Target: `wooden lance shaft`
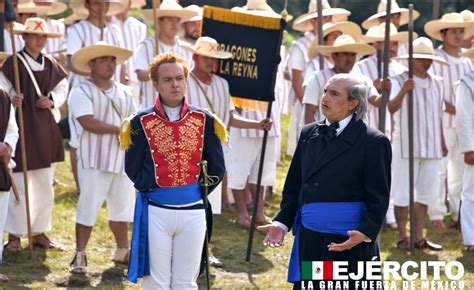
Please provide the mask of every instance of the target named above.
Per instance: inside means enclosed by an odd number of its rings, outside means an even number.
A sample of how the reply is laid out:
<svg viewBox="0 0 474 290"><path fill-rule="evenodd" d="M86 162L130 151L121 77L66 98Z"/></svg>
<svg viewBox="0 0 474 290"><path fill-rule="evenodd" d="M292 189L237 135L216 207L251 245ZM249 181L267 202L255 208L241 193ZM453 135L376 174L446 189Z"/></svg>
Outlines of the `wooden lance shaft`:
<svg viewBox="0 0 474 290"><path fill-rule="evenodd" d="M104 34L105 20L105 16L106 12L105 10L106 0L102 0L101 2L100 15L99 26L100 24L100 41L103 41L104 39Z"/></svg>
<svg viewBox="0 0 474 290"><path fill-rule="evenodd" d="M152 0L153 8L153 14L155 30L155 37L156 55L160 54L159 43L159 25L157 17L157 10L160 9L160 0Z"/></svg>
<svg viewBox="0 0 474 290"><path fill-rule="evenodd" d="M408 140L409 150L409 205L410 227L410 250L413 252L415 249L415 227L414 196L414 133L414 124L413 89L408 94L408 132L409 136ZM413 4L409 4L409 21L408 30L409 34L408 41L409 46L408 48L409 56L408 60L409 70L409 79L413 79L413 12Z"/></svg>
<svg viewBox="0 0 474 290"><path fill-rule="evenodd" d="M323 27L322 29L323 23L323 13L322 2L321 0L317 0L317 7L318 15L317 19L318 31L318 45L323 45ZM319 54L319 69L322 70L324 69L324 57L320 52Z"/></svg>
<svg viewBox="0 0 474 290"><path fill-rule="evenodd" d="M383 53L383 72L382 76L384 80L388 78L390 54L390 33L391 15L391 11L392 1L387 1L386 11L385 28L384 48ZM379 122L378 126L380 131L385 134L386 109L389 98L389 93L386 89L382 89L382 102L379 109Z"/></svg>
<svg viewBox="0 0 474 290"><path fill-rule="evenodd" d="M27 160L25 140L24 123L22 105L17 108L18 116L18 121L20 137L20 148L23 173L24 186L25 202L27 225L28 240L30 252L33 250L32 236L31 223L29 201L28 174L27 173ZM12 55L14 74L14 83L16 94L19 95L21 94L17 53L14 30L12 25L10 29L13 55Z"/></svg>

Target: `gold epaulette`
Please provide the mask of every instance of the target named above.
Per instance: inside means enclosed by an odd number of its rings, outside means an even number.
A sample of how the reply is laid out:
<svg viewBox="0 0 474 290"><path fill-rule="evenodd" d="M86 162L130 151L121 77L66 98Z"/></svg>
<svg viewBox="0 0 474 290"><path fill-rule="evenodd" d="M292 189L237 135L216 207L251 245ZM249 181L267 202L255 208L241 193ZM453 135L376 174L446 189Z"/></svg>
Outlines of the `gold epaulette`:
<svg viewBox="0 0 474 290"><path fill-rule="evenodd" d="M120 148L123 150L128 150L133 144L133 142L131 136L134 133L132 129L131 120L134 116L133 114L131 117L125 118L122 122L120 130L119 138Z"/></svg>
<svg viewBox="0 0 474 290"><path fill-rule="evenodd" d="M216 114L213 114L214 120L214 132L220 141L227 142L229 138L227 129L225 125Z"/></svg>

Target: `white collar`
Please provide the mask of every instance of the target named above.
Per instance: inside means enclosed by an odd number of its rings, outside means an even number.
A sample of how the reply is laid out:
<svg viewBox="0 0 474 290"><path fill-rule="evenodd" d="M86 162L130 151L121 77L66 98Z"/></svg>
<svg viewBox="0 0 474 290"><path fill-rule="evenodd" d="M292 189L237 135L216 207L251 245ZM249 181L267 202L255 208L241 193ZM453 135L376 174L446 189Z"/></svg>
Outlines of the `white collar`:
<svg viewBox="0 0 474 290"><path fill-rule="evenodd" d="M180 118L180 114L182 106L182 104L181 104L178 106L173 108L169 107L162 103L163 108L169 119L172 122L178 121Z"/></svg>
<svg viewBox="0 0 474 290"><path fill-rule="evenodd" d="M336 136L340 135L340 134L347 126L351 120L353 116L353 114L350 114L349 116L342 120L337 123L339 123L339 127L340 128L336 129ZM332 124L326 119L325 118L325 124L328 126Z"/></svg>

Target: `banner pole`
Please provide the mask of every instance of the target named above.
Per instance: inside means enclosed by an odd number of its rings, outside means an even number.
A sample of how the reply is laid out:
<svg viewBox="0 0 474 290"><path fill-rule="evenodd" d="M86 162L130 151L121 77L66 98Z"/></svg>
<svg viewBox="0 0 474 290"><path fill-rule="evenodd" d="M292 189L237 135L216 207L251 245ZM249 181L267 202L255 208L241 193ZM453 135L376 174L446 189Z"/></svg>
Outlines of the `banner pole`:
<svg viewBox="0 0 474 290"><path fill-rule="evenodd" d="M249 231L248 246L247 244L246 262L250 262L253 240L256 224L256 218L259 202L261 183L263 172L263 168L266 150L267 141L268 137L268 131L264 129L264 134L262 144L257 181L255 196L254 200L252 217L251 224ZM269 101L266 116L267 120L271 118L272 105L273 101Z"/></svg>
<svg viewBox="0 0 474 290"><path fill-rule="evenodd" d="M262 146L258 172L256 189L254 203L253 213L250 227L249 232L248 242L246 256L246 261L250 263L253 243L253 239L256 227L256 215L258 207L260 191L262 175L263 173L263 167L265 155L268 136L268 132L269 131L265 130L262 142ZM283 29L286 24L286 20L282 19L281 24L277 49L276 53L279 57L280 53L280 49L282 41L283 35ZM267 119L270 119L272 114L272 107L273 101L269 101L266 116ZM275 88L276 78L277 72L275 71L273 75L272 83L272 87Z"/></svg>

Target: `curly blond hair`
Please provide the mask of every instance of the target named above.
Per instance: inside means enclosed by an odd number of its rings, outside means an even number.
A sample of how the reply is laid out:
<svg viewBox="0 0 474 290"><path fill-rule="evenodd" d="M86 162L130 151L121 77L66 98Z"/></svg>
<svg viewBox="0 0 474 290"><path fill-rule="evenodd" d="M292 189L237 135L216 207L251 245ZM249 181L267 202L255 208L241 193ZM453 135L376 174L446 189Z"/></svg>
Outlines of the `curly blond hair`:
<svg viewBox="0 0 474 290"><path fill-rule="evenodd" d="M183 69L185 77L187 79L189 70L188 65L184 59L179 55L173 52L168 52L166 53L162 53L156 56L155 57L152 61L149 66L149 74L151 79L154 83L158 82L159 74L158 75L160 65L164 64L165 63L176 63L181 65Z"/></svg>

